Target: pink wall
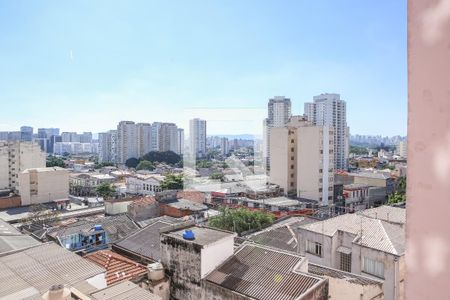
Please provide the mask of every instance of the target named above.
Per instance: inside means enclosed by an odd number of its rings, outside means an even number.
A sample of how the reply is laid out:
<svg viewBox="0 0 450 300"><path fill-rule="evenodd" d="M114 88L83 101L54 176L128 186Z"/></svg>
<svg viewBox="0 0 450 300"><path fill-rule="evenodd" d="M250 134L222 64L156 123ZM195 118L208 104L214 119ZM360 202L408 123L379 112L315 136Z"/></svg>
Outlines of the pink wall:
<svg viewBox="0 0 450 300"><path fill-rule="evenodd" d="M407 268L406 289L407 299L450 299L450 174L450 0L408 0L408 72L409 76L408 127L408 176L407 207L407 243L406 264Z"/></svg>

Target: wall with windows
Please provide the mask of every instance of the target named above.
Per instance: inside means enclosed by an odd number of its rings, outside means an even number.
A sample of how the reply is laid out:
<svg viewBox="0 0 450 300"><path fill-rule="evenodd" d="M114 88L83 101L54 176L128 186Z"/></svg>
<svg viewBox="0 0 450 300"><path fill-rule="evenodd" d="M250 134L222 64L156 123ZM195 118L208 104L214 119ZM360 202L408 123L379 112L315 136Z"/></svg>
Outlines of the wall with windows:
<svg viewBox="0 0 450 300"><path fill-rule="evenodd" d="M333 238L305 230L300 228L298 238L298 253L308 258L308 260L312 263L318 264L326 266L333 266L335 258L332 250L334 246ZM320 249L321 253L313 251L312 243L316 243L320 244L320 247L314 247L314 249Z"/></svg>
<svg viewBox="0 0 450 300"><path fill-rule="evenodd" d="M352 248L352 273L359 274L375 278L384 280L383 288L385 299L399 299L400 291L400 284L403 284L403 278L400 277L400 260L403 261L403 257L397 257L393 255L372 249L359 246L361 245L354 244Z"/></svg>

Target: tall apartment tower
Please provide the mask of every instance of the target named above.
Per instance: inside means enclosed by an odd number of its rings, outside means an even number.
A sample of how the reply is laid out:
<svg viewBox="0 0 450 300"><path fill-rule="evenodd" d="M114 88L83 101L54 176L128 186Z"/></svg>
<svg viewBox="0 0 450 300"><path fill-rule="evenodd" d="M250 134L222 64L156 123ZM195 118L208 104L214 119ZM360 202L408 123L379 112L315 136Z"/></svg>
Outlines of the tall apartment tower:
<svg viewBox="0 0 450 300"><path fill-rule="evenodd" d="M160 144L159 146L160 141L159 137L162 123L158 122L154 122L152 125L151 132L151 151L159 151L160 149Z"/></svg>
<svg viewBox="0 0 450 300"><path fill-rule="evenodd" d="M270 151L271 155L270 164L270 182L278 185L283 189L285 194L294 195L301 198L317 201L321 205L329 205L333 197L333 155L334 131L332 127L326 126L316 126L307 121L306 117L302 116L292 116L286 126L282 127L275 127L271 129L272 133L270 137Z"/></svg>
<svg viewBox="0 0 450 300"><path fill-rule="evenodd" d="M172 151L176 153L177 153L179 147L178 144L178 129L175 123L161 123L159 133L158 140L159 138L159 147L158 151Z"/></svg>
<svg viewBox="0 0 450 300"><path fill-rule="evenodd" d="M153 150L151 149L152 137L152 128L151 124L147 123L138 123L137 125L136 123L138 138L138 156L141 157L146 154Z"/></svg>
<svg viewBox="0 0 450 300"><path fill-rule="evenodd" d="M284 127L287 123L291 115L291 100L282 96L276 96L273 98L269 99L268 106L268 118L265 119L263 125L263 155L265 159L266 163L266 169L270 169L270 143L271 129L278 127Z"/></svg>
<svg viewBox="0 0 450 300"><path fill-rule="evenodd" d="M229 143L228 138L224 137L223 136L220 140L220 146L221 154L225 156L229 154L230 151L229 147Z"/></svg>
<svg viewBox="0 0 450 300"><path fill-rule="evenodd" d="M98 134L99 140L98 150L99 156L99 162L108 162L115 163L116 161L116 149L117 131L115 130L110 130L110 131Z"/></svg>
<svg viewBox="0 0 450 300"><path fill-rule="evenodd" d="M46 166L46 154L41 149L38 143L31 142L9 141L2 141L0 144L0 190L17 190L19 173L29 168L41 168Z"/></svg>
<svg viewBox="0 0 450 300"><path fill-rule="evenodd" d="M177 129L177 134L178 148L176 153L180 155L182 155L184 152L184 129L180 128Z"/></svg>
<svg viewBox="0 0 450 300"><path fill-rule="evenodd" d="M205 157L206 153L206 144L207 128L206 121L198 118L194 119L190 120L190 127L189 138L190 142L189 146L190 153L197 158Z"/></svg>
<svg viewBox="0 0 450 300"><path fill-rule="evenodd" d="M117 127L117 162L120 164L124 164L128 159L133 158L139 158L138 151L138 134L137 127L135 123L131 121L120 121Z"/></svg>
<svg viewBox="0 0 450 300"><path fill-rule="evenodd" d="M340 99L340 94L331 94L327 93L313 97L313 103L304 103L304 112L307 118L307 120L318 126L328 126L333 127L335 132L334 141L334 163L335 169L347 169L347 165L349 148L349 127L347 126L346 115L346 102Z"/></svg>

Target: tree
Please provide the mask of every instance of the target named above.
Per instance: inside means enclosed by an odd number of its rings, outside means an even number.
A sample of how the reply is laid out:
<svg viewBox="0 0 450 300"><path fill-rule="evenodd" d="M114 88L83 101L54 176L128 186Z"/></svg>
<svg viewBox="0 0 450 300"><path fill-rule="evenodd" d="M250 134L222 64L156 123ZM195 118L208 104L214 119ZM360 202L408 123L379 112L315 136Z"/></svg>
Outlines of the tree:
<svg viewBox="0 0 450 300"><path fill-rule="evenodd" d="M63 159L61 158L56 157L52 155L51 155L47 157L46 163L46 167L60 167L64 168L65 167L65 163Z"/></svg>
<svg viewBox="0 0 450 300"><path fill-rule="evenodd" d="M224 181L224 174L219 172L211 174L209 178L212 179L217 180Z"/></svg>
<svg viewBox="0 0 450 300"><path fill-rule="evenodd" d="M183 189L184 184L183 175L180 175L170 174L166 176L164 180L161 184L161 188L164 190L178 190Z"/></svg>
<svg viewBox="0 0 450 300"><path fill-rule="evenodd" d="M125 165L129 168L136 168L139 163L139 160L136 158L130 158L126 160Z"/></svg>
<svg viewBox="0 0 450 300"><path fill-rule="evenodd" d="M209 222L209 226L231 231L237 232L239 235L244 232L252 230L259 230L263 228L268 226L274 222L275 218L272 214L262 211L251 211L244 208L233 209L227 208L223 208L219 210L221 211L220 215L216 216L210 218Z"/></svg>
<svg viewBox="0 0 450 300"><path fill-rule="evenodd" d="M115 190L112 185L107 183L104 183L98 186L97 186L96 190L97 194L106 199L114 195L115 191Z"/></svg>
<svg viewBox="0 0 450 300"><path fill-rule="evenodd" d="M396 192L394 193L389 195L388 200L388 204L394 204L399 203L406 202L406 194L398 193L400 192Z"/></svg>
<svg viewBox="0 0 450 300"><path fill-rule="evenodd" d="M151 171L154 170L155 167L154 167L153 163L147 160L143 160L141 161L140 161L136 168L138 170L147 170Z"/></svg>
<svg viewBox="0 0 450 300"><path fill-rule="evenodd" d="M163 162L171 165L175 165L181 161L181 156L172 151L166 151L162 152L156 151L151 151L143 156L142 158L141 156L141 160L146 160L152 162L152 163L157 162Z"/></svg>

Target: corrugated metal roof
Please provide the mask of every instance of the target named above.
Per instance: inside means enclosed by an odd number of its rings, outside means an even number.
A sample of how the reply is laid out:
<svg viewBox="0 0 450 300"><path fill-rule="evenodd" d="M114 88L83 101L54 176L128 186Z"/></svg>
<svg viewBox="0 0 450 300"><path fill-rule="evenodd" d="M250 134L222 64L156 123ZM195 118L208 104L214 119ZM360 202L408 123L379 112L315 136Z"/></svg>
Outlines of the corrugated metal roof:
<svg viewBox="0 0 450 300"><path fill-rule="evenodd" d="M406 209L397 207L388 206L384 205L379 207L368 209L359 212L357 213L371 218L383 220L389 222L401 224L405 224L406 222Z"/></svg>
<svg viewBox="0 0 450 300"><path fill-rule="evenodd" d="M143 275L147 273L146 267L109 250L101 250L88 255L84 257L89 260L106 269L106 279L108 285L114 284L118 282L129 280Z"/></svg>
<svg viewBox="0 0 450 300"><path fill-rule="evenodd" d="M139 255L154 261L158 261L160 258L160 234L159 230L164 227L166 227L176 223L178 223L178 219L176 222L169 219L160 219L145 227L133 234L114 244L119 247L123 250Z"/></svg>
<svg viewBox="0 0 450 300"><path fill-rule="evenodd" d="M48 243L15 253L0 257L0 298L17 293L21 292L32 287L42 294L47 291L49 287L55 284L66 284L71 285L87 279L105 272L104 269L53 243Z"/></svg>
<svg viewBox="0 0 450 300"><path fill-rule="evenodd" d="M324 276L342 279L354 284L365 285L382 285L383 281L374 279L367 277L346 272L339 270L326 267L314 264L308 263L308 272L320 276Z"/></svg>
<svg viewBox="0 0 450 300"><path fill-rule="evenodd" d="M266 247L255 245L244 244L235 254L207 276L205 280L219 285L223 287L256 299L269 300L291 300L296 299L308 291L321 281L321 279L294 271L294 267L304 259L297 255L279 251Z"/></svg>
<svg viewBox="0 0 450 300"><path fill-rule="evenodd" d="M333 218L305 225L300 227L300 231L303 229L332 237L337 231L347 232L355 235L355 239L353 242L361 245L367 247L396 255L403 255L405 251L405 229L398 225L394 225L384 221L363 216L359 214L345 214Z"/></svg>
<svg viewBox="0 0 450 300"><path fill-rule="evenodd" d="M112 243L121 239L137 231L139 228L128 216L124 215L118 215L116 216L112 216L104 217L93 220L85 221L85 220L64 226L54 227L48 230L47 234L54 238L58 238L74 234L81 233L85 231L90 230L96 225L102 225L103 229L107 232L109 242Z"/></svg>
<svg viewBox="0 0 450 300"><path fill-rule="evenodd" d="M126 300L124 299L131 300L161 300L161 297L151 293L148 291L141 288L135 284L129 281L125 281L91 294L92 298L98 300Z"/></svg>

